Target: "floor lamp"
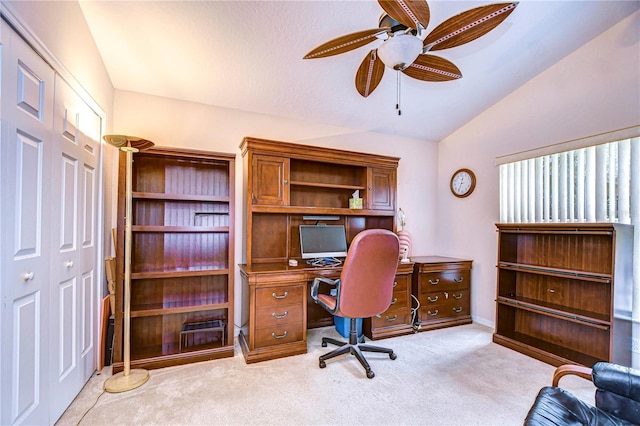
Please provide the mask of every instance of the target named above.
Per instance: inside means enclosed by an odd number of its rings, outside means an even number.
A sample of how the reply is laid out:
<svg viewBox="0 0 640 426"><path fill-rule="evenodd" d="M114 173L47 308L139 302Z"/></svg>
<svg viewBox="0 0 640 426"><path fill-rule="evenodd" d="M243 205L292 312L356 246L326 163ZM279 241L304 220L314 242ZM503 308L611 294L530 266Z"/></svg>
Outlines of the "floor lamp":
<svg viewBox="0 0 640 426"><path fill-rule="evenodd" d="M130 319L131 309L130 305L131 293L131 286L132 230L132 171L133 153L155 146L153 142L136 137L120 135L105 135L103 140L126 153L126 173L125 242L124 265L124 331L123 352L124 370L112 376L105 381L104 386L105 391L112 393L123 392L137 388L147 382L149 378L148 370L130 368Z"/></svg>

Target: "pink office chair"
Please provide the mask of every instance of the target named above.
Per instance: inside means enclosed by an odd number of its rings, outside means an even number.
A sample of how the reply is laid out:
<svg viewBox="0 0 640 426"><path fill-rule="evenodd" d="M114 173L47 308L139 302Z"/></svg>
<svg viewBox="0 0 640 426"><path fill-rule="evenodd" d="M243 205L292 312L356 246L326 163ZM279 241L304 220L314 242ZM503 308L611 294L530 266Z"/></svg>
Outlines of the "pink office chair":
<svg viewBox="0 0 640 426"><path fill-rule="evenodd" d="M390 305L392 298L394 281L398 264L399 246L398 238L393 232L382 229L371 229L360 232L352 241L339 279L334 280L323 277L315 278L312 285L311 295L314 301L332 314L350 319L349 343L326 337L322 339L322 346L326 347L328 343L339 345L337 349L319 357L319 368L325 368L327 360L346 353L354 355L365 369L368 379L376 376L362 353L362 351L387 353L392 361L398 356L390 349L358 343L356 319L375 316L385 311ZM321 283L325 283L336 288L336 296L317 292Z"/></svg>

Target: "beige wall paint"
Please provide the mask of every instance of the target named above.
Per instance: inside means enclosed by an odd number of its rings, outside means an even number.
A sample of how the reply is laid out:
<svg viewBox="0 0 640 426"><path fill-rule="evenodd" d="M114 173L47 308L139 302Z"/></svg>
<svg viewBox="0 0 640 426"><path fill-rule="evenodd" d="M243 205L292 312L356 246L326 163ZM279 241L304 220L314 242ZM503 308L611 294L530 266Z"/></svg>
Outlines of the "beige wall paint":
<svg viewBox="0 0 640 426"><path fill-rule="evenodd" d="M245 136L394 156L401 158L398 171L398 204L407 214L407 228L414 236L414 254L433 254L437 252L437 246L434 236L436 232L436 190L438 149L437 144L417 140L361 131L342 127L330 126L223 108L124 91L115 91L115 101L114 132L138 136L153 141L156 145L204 150L236 154L236 227L235 252L236 263L244 263L245 257L242 230L244 206L243 178L244 173L239 145ZM238 267L235 271L235 284L236 290L235 323L240 324L241 314L240 310L241 282Z"/></svg>
<svg viewBox="0 0 640 426"><path fill-rule="evenodd" d="M439 144L438 207L437 217L439 249L445 254L473 259L473 275L472 313L475 321L492 325L495 319L495 295L497 240L494 224L499 221L499 176L495 161L496 157L640 124L640 47L639 43L640 12L636 12L541 74L508 96L447 138ZM475 192L466 199L457 199L449 193L449 180L454 170L467 166L476 173L478 182Z"/></svg>

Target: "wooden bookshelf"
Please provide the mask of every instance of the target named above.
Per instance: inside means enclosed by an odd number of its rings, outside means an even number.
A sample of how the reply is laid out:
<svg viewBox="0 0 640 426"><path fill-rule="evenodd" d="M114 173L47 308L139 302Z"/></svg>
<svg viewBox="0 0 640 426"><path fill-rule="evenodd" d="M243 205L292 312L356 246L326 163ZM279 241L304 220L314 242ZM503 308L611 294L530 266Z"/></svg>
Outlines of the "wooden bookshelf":
<svg viewBox="0 0 640 426"><path fill-rule="evenodd" d="M627 309L623 304L631 300L632 264L633 243L631 226L605 223L568 224L498 224L497 304L495 342L555 365L575 363L590 367L599 360L629 365L630 359L630 345L631 339L629 323L623 318Z"/></svg>
<svg viewBox="0 0 640 426"><path fill-rule="evenodd" d="M131 289L131 368L155 368L217 358L233 356L234 338L233 315L234 191L235 155L166 148L154 148L134 155L133 172L132 260ZM122 370L124 251L124 183L125 157L121 154L120 161L117 248L117 279L115 324L114 373ZM216 324L216 327L194 328L192 324Z"/></svg>

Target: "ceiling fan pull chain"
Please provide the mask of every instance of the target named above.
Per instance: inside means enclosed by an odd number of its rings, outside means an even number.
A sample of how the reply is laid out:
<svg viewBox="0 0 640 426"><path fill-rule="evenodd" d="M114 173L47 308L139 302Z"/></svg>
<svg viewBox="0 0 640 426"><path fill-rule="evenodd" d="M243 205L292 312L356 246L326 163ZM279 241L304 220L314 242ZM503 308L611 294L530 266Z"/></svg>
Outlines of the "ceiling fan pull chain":
<svg viewBox="0 0 640 426"><path fill-rule="evenodd" d="M397 99L396 108L398 112L398 115L401 115L401 105L400 107L401 101L401 93L400 95L401 89L401 75L400 71L397 71Z"/></svg>

